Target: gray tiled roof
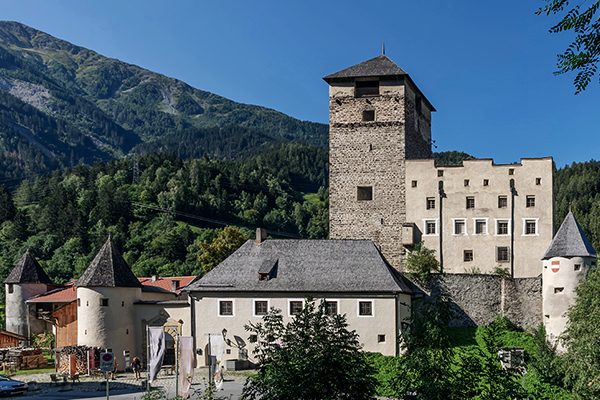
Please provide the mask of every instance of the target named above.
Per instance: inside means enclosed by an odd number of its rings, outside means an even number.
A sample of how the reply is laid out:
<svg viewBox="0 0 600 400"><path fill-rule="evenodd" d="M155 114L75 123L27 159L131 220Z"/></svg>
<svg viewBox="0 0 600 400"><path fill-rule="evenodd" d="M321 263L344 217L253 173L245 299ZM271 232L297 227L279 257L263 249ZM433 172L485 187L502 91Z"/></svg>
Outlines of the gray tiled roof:
<svg viewBox="0 0 600 400"><path fill-rule="evenodd" d="M109 237L92 262L75 284L76 286L83 287L142 287L142 285L133 273Z"/></svg>
<svg viewBox="0 0 600 400"><path fill-rule="evenodd" d="M548 259L554 257L597 257L596 252L577 221L571 211L569 212L544 255L541 259Z"/></svg>
<svg viewBox="0 0 600 400"><path fill-rule="evenodd" d="M3 283L9 284L28 283L35 283L52 284L50 279L39 264L32 253L28 250L27 250Z"/></svg>
<svg viewBox="0 0 600 400"><path fill-rule="evenodd" d="M407 75L408 74L386 56L384 55L379 56L355 65L322 78L329 83L329 80L341 78L374 77L393 76Z"/></svg>
<svg viewBox="0 0 600 400"><path fill-rule="evenodd" d="M386 261L372 242L365 240L303 240L267 240L262 242L260 246L255 246L254 240L249 240L228 258L195 283L189 286L188 291L214 292L219 291L288 292L398 292L411 293L403 279ZM265 271L265 261L272 266L276 261L276 273L274 278L267 280L259 280L259 271Z"/></svg>

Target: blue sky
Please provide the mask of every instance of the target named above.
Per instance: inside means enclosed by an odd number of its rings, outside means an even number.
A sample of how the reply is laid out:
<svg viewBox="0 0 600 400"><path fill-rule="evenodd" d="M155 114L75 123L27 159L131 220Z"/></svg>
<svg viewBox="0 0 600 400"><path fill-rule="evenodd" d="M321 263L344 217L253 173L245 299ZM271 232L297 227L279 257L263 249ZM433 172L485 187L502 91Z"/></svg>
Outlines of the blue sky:
<svg viewBox="0 0 600 400"><path fill-rule="evenodd" d="M101 54L179 79L195 87L241 102L269 107L299 119L328 123L328 87L321 77L382 54L381 43L385 41L386 55L407 72L438 111L433 114L432 133L438 151L459 150L481 158L494 158L496 163L511 163L523 158L553 156L558 166L598 158L599 143L596 138L600 105L600 86L596 78L585 92L574 96L573 75L554 76L556 57L571 41L569 34L549 34L548 29L557 18L534 15L544 1L506 0L502 2L461 0L319 1L222 0L212 1L104 0L100 1L0 0L1 18L20 22Z"/></svg>

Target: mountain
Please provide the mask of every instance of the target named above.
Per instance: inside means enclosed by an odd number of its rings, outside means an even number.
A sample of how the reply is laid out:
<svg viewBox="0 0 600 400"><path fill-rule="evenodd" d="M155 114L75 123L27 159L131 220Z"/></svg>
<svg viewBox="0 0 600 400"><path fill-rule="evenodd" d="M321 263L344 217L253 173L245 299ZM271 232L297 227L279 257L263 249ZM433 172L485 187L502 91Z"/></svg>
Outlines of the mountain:
<svg viewBox="0 0 600 400"><path fill-rule="evenodd" d="M272 149L278 141L300 141L327 149L328 125L298 120L271 109L238 103L212 93L194 88L181 81L114 59L103 56L91 50L77 46L17 22L0 21L0 150L4 156L0 162L0 178L13 178L47 171L83 162L88 164L172 146L175 141L184 138L190 142L180 143L187 148L195 147L200 139L210 157L235 157L239 155L231 150L231 144L240 141L236 146L240 153L255 154Z"/></svg>

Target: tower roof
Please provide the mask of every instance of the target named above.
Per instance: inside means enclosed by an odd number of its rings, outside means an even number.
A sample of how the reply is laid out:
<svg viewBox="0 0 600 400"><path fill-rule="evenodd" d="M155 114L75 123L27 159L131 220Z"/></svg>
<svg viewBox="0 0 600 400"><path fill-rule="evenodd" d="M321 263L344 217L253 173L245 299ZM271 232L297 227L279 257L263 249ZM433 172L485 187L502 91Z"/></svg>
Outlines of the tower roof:
<svg viewBox="0 0 600 400"><path fill-rule="evenodd" d="M597 257L596 252L577 221L571 211L569 211L559 230L554 237L549 247L541 259L548 259L554 257Z"/></svg>
<svg viewBox="0 0 600 400"><path fill-rule="evenodd" d="M75 285L79 287L143 287L129 267L112 241L110 236L94 259L76 283Z"/></svg>
<svg viewBox="0 0 600 400"><path fill-rule="evenodd" d="M330 80L340 78L374 77L393 76L407 76L408 74L386 56L384 55L379 56L355 65L322 78L329 83Z"/></svg>
<svg viewBox="0 0 600 400"><path fill-rule="evenodd" d="M28 283L35 283L52 284L52 282L37 261L32 253L28 250L27 250L3 283L9 284Z"/></svg>

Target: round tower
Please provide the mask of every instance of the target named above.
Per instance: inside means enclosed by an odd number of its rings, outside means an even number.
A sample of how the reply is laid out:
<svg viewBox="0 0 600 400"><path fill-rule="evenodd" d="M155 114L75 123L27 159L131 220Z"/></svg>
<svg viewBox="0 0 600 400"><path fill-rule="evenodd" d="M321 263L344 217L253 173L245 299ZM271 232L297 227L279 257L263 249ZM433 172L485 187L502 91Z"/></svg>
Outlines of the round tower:
<svg viewBox="0 0 600 400"><path fill-rule="evenodd" d="M46 324L43 320L39 320L35 314L36 310L30 310L26 300L34 296L44 293L48 290L48 285L52 284L51 280L41 267L31 252L28 249L11 272L4 282L6 298L5 302L6 306L5 310L6 316L6 331L28 337L32 334L38 334L43 332L46 328Z"/></svg>
<svg viewBox="0 0 600 400"><path fill-rule="evenodd" d="M596 268L597 254L570 210L568 214L543 257L542 291L543 301L543 320L547 335L550 340L555 341L565 331L567 324L566 313L569 307L574 304L576 297L575 289L581 279L585 278L590 268Z"/></svg>
<svg viewBox="0 0 600 400"><path fill-rule="evenodd" d="M142 299L141 284L122 257L109 237L90 265L76 283L77 288L78 344L96 347L112 349L115 354L120 370L124 369L123 350L135 351L134 316L134 303Z"/></svg>

